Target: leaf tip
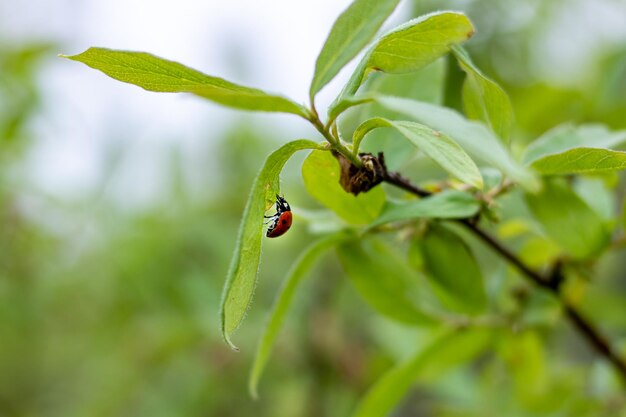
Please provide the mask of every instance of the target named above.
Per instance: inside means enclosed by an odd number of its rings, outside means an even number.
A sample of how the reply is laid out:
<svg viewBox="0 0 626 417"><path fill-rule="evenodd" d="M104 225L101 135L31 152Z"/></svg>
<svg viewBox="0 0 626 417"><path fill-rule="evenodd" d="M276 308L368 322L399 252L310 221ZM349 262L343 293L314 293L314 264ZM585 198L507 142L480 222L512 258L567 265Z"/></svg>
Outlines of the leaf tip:
<svg viewBox="0 0 626 417"><path fill-rule="evenodd" d="M248 389L249 393L251 397L255 401L259 399L257 383L256 384L256 379L251 378L249 382Z"/></svg>
<svg viewBox="0 0 626 417"><path fill-rule="evenodd" d="M234 351L239 352L239 348L231 341L229 332L226 328L225 323L226 322L222 321L222 327L221 329L223 338L227 345ZM224 318L221 319L224 320Z"/></svg>
<svg viewBox="0 0 626 417"><path fill-rule="evenodd" d="M224 339L225 341L232 350L236 352L239 352L240 350L230 339L229 335L228 334L224 334Z"/></svg>

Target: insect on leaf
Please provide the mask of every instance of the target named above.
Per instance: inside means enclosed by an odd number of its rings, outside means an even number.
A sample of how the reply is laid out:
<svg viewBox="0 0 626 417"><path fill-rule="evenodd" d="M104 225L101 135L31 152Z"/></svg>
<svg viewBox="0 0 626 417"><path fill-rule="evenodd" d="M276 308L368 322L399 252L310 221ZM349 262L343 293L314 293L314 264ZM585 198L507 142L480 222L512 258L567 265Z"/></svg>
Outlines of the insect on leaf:
<svg viewBox="0 0 626 417"><path fill-rule="evenodd" d="M279 175L285 163L297 150L314 149L320 147L315 142L304 140L296 140L285 145L269 155L255 180L245 208L239 229L238 236L227 277L222 296L221 311L221 328L224 339L233 349L237 349L230 339L231 334L236 330L241 323L251 302L256 284L263 234L263 214L271 205L279 191Z"/></svg>

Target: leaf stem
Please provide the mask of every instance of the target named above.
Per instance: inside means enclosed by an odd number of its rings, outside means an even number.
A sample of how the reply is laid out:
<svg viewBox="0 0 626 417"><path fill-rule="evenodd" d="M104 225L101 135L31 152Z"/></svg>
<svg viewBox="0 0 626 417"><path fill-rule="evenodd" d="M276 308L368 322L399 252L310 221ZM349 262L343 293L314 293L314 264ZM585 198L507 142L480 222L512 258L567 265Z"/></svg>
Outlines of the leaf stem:
<svg viewBox="0 0 626 417"><path fill-rule="evenodd" d="M515 254L493 236L481 228L474 219L460 219L456 221L464 226L485 244L516 268L521 274L536 285L550 292L557 298L566 316L578 331L598 353L610 362L626 385L626 361L618 355L607 339L603 336L595 324L581 314L578 308L566 299L561 289L563 279L561 268L553 268L551 274L545 277L527 265ZM395 186L420 197L426 197L433 194L416 186L396 172L388 172L384 166L383 181Z"/></svg>
<svg viewBox="0 0 626 417"><path fill-rule="evenodd" d="M327 125L325 126L319 117L315 109L311 109L308 119L312 124L322 135L329 143L333 149L348 159L355 167L362 167L362 161L355 155L346 146L339 137L336 126L331 133L331 126Z"/></svg>

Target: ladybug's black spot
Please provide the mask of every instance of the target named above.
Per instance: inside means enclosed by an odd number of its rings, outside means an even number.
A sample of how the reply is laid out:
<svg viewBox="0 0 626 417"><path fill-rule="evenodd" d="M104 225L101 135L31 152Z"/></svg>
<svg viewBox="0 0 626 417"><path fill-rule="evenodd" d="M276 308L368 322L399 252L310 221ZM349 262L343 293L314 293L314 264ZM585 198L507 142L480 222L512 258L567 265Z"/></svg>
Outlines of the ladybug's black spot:
<svg viewBox="0 0 626 417"><path fill-rule="evenodd" d="M283 219L281 223L284 225L288 222L287 221Z"/></svg>

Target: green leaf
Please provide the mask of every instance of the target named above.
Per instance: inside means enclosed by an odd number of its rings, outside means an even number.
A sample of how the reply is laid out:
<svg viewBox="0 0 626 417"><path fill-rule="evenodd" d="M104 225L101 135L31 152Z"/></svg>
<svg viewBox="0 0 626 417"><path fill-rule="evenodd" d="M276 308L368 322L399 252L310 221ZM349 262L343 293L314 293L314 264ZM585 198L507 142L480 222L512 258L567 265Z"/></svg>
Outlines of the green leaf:
<svg viewBox="0 0 626 417"><path fill-rule="evenodd" d="M282 96L269 94L257 89L241 86L217 77L207 75L176 62L163 59L148 53L115 50L92 47L80 54L72 56L60 55L63 57L80 62L100 71L117 80L139 86L149 91L162 92L176 92L191 93L223 105L240 109L260 111L292 113L307 118L307 110L302 106Z"/></svg>
<svg viewBox="0 0 626 417"><path fill-rule="evenodd" d="M260 339L249 380L249 391L254 398L258 398L257 389L260 378L271 353L273 346L287 315L288 310L294 299L297 288L320 256L326 251L334 246L347 237L345 233L339 233L328 236L317 241L310 245L298 258L293 264L284 281L282 287L279 291L263 334Z"/></svg>
<svg viewBox="0 0 626 417"><path fill-rule="evenodd" d="M577 178L574 184L574 189L579 197L591 208L606 221L613 221L616 217L615 208L617 207L615 190L607 184L606 180L602 178L582 176Z"/></svg>
<svg viewBox="0 0 626 417"><path fill-rule="evenodd" d="M467 245L458 235L436 223L432 223L426 236L422 239L421 244L425 268L436 292L441 301L450 308L467 313L478 313L483 311L486 306L486 298L482 274L475 258Z"/></svg>
<svg viewBox="0 0 626 417"><path fill-rule="evenodd" d="M311 98L336 76L338 72L364 48L371 40L384 22L397 6L400 0L355 0L337 19L317 59L314 76L310 89Z"/></svg>
<svg viewBox="0 0 626 417"><path fill-rule="evenodd" d="M410 21L396 28L380 38L373 48L367 59L367 68L397 74L412 72L422 68L450 51L451 46L464 42L474 34L474 27L464 14L456 12L436 12Z"/></svg>
<svg viewBox="0 0 626 417"><path fill-rule="evenodd" d="M357 96L351 95L342 97L329 112L329 118L333 120L349 108L374 101L374 94L409 98L430 103L441 104L445 94L446 64L445 59L440 59L413 73L391 75L383 73L374 73L368 78L367 83L363 86L364 91ZM365 119L377 116L393 120L398 119L397 112L393 112L376 105L367 107L359 116L359 120ZM385 152L386 158L390 156ZM341 124L345 126L345 121Z"/></svg>
<svg viewBox="0 0 626 417"><path fill-rule="evenodd" d="M339 185L340 172L339 163L331 153L327 151L315 150L307 157L302 167L302 173L306 189L311 195L324 205L332 210L344 220L352 224L367 224L374 220L379 214L385 202L385 193L381 187L374 188L366 193L362 193L357 196L348 193Z"/></svg>
<svg viewBox="0 0 626 417"><path fill-rule="evenodd" d="M388 201L378 219L375 220L371 227L391 222L414 219L425 218L454 219L455 218L467 218L476 214L480 208L480 203L470 194L465 192L453 190L447 190L428 197L405 202L394 202Z"/></svg>
<svg viewBox="0 0 626 417"><path fill-rule="evenodd" d="M368 79L365 85L361 87L363 91L375 92L381 94L405 97L438 104L443 103L446 74L446 59L439 59L416 72L404 74L396 74L374 73ZM369 140L361 150L375 154L379 152L384 153L387 166L392 167L404 166L416 157L419 152L411 143L403 139L399 132L380 129L371 132ZM373 117L381 117L391 120L402 120L407 118L374 103L362 107L345 115L341 121L340 128L348 135L354 131L356 124Z"/></svg>
<svg viewBox="0 0 626 417"><path fill-rule="evenodd" d="M342 265L346 273L362 297L376 310L381 314L393 320L408 324L417 325L433 323L433 319L420 308L416 299L410 296L412 292L417 296L420 279L418 275L398 253L379 240L369 239L365 241L354 240L343 243L336 248Z"/></svg>
<svg viewBox="0 0 626 417"><path fill-rule="evenodd" d="M440 376L450 369L470 361L489 346L491 333L484 329L454 330L448 329L436 336L425 346L420 349L407 360L397 365L385 374L374 384L360 401L351 417L386 417L402 399L415 381L425 377Z"/></svg>
<svg viewBox="0 0 626 417"><path fill-rule="evenodd" d="M531 166L537 171L544 175L561 175L578 174L582 173L587 174L593 174L626 169L626 152L606 149L594 148L575 148L558 154L548 155L534 161Z"/></svg>
<svg viewBox="0 0 626 417"><path fill-rule="evenodd" d="M391 121L381 118L374 118L366 121L355 130L353 140L354 150L358 151L361 140L371 130L382 127L392 127L449 173L461 181L479 188L483 187L482 177L477 167L473 161L457 143L444 134L418 123L403 121Z"/></svg>
<svg viewBox="0 0 626 417"><path fill-rule="evenodd" d="M452 51L466 75L466 77L463 87L463 97L465 112L470 119L481 120L486 123L497 136L506 141L509 137L510 131L513 121L513 110L509 97L499 85L487 77L474 65L466 51L460 46L456 45L452 47Z"/></svg>
<svg viewBox="0 0 626 417"><path fill-rule="evenodd" d="M602 125L596 125L592 124L577 126L566 124L557 127L547 132L528 146L523 159L527 165L546 156L556 154L562 153L575 148L585 147L592 148L610 148L620 144L626 141L626 130L612 132Z"/></svg>
<svg viewBox="0 0 626 417"><path fill-rule="evenodd" d="M416 71L429 64L450 51L451 46L465 41L473 35L474 29L468 18L463 14L455 12L436 12L410 21L394 29L383 36L371 47L362 60L339 96L329 108L329 114L336 113L334 107L345 97L355 94L367 75L373 71L381 71L386 73L397 74L407 73Z"/></svg>
<svg viewBox="0 0 626 417"><path fill-rule="evenodd" d="M374 92L385 95L405 97L427 102L439 104L443 102L446 77L446 59L438 59L418 71L404 74L389 74L378 72L371 74L366 83L362 87L364 91ZM379 113L374 113L371 117Z"/></svg>
<svg viewBox="0 0 626 417"><path fill-rule="evenodd" d="M444 107L403 98L373 95L369 97L385 107L416 119L417 121L442 132L454 140L475 160L497 168L524 187L531 190L538 190L539 182L530 171L515 160L497 137L481 123L468 120L457 112Z"/></svg>
<svg viewBox="0 0 626 417"><path fill-rule="evenodd" d="M279 193L279 175L285 163L296 151L306 149L315 149L319 147L315 142L304 140L298 140L286 144L268 156L263 166L255 180L245 208L239 229L237 241L224 287L222 296L221 309L221 328L224 339L233 349L237 349L230 339L230 335L236 330L241 323L251 302L256 283L263 233L264 212L272 205L275 199L275 195Z"/></svg>
<svg viewBox="0 0 626 417"><path fill-rule="evenodd" d="M523 404L527 407L531 407L535 408L547 395L551 396L544 349L541 339L535 332L529 331L525 331L515 334L515 333L508 337L502 345L502 355L507 364L507 369L510 374L514 387L515 397Z"/></svg>
<svg viewBox="0 0 626 417"><path fill-rule="evenodd" d="M540 223L547 236L572 256L576 258L587 258L596 254L609 242L609 235L606 230L601 217L593 210L562 181L547 181L539 194L526 194L525 199L528 206L535 219Z"/></svg>
<svg viewBox="0 0 626 417"><path fill-rule="evenodd" d="M361 93L357 95L350 95L339 97L335 103L330 107L328 113L329 119L334 120L342 113L348 109L362 104L369 103L375 101L376 93L369 93Z"/></svg>

